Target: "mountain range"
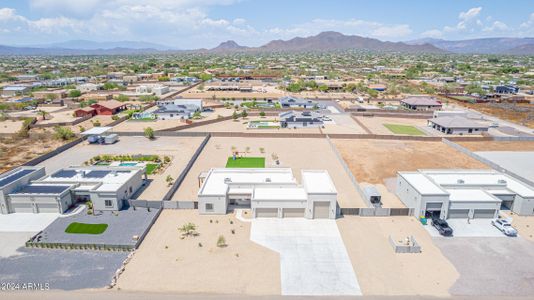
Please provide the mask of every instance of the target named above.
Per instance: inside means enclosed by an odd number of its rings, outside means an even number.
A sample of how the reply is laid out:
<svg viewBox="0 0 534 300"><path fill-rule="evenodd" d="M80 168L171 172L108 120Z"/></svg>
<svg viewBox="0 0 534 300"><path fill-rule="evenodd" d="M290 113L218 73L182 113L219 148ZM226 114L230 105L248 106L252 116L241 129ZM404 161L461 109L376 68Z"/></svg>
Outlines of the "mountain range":
<svg viewBox="0 0 534 300"><path fill-rule="evenodd" d="M510 38L503 37L499 38L485 38L453 41L447 40L427 38L405 42L408 44L415 45L430 44L436 47L449 52L464 54L508 54L529 55L533 55L534 51L532 51L532 45L534 45L534 38Z"/></svg>
<svg viewBox="0 0 534 300"><path fill-rule="evenodd" d="M123 41L97 42L85 40L75 40L48 44L25 46L0 46L0 55L127 55L157 53L173 53L188 52L211 53L258 52L301 52L347 50L360 50L378 52L423 53L454 53L465 54L469 53L494 54L534 55L534 38L487 38L453 41L427 38L403 42L391 42L353 35L346 35L336 32L329 31L308 37L298 37L288 40L274 40L258 47L249 47L240 45L234 41L226 41L214 48L210 49L180 50L174 47L153 43L134 41Z"/></svg>

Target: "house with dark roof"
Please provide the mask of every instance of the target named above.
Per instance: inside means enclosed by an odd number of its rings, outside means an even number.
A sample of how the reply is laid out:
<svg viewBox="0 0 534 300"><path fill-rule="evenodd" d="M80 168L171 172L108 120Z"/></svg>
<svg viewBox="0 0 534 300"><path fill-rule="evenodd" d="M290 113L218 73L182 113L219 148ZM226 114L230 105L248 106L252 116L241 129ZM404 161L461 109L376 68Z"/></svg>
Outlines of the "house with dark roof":
<svg viewBox="0 0 534 300"><path fill-rule="evenodd" d="M288 111L279 114L280 126L283 128L295 128L316 127L320 127L324 125L324 123L321 115L315 112L307 111Z"/></svg>
<svg viewBox="0 0 534 300"><path fill-rule="evenodd" d="M157 110L153 112L157 119L161 120L180 119L188 119L192 117L195 112L201 111L201 107L197 105L193 104L169 104L160 106Z"/></svg>
<svg viewBox="0 0 534 300"><path fill-rule="evenodd" d="M308 108L308 109L316 107L319 103L317 101L289 96L285 96L279 99L279 101L281 106L287 108Z"/></svg>
<svg viewBox="0 0 534 300"><path fill-rule="evenodd" d="M446 116L442 117L433 118L428 120L428 126L443 133L448 134L462 135L467 134L481 134L488 131L489 127L488 125L484 125L464 117L458 116Z"/></svg>
<svg viewBox="0 0 534 300"><path fill-rule="evenodd" d="M442 107L442 103L437 100L433 97L419 96L414 96L403 99L400 103L402 107L409 110L422 111L427 111L440 110Z"/></svg>
<svg viewBox="0 0 534 300"><path fill-rule="evenodd" d="M100 101L90 106L96 110L96 114L101 115L113 115L127 108L127 104L116 100L110 100L106 101Z"/></svg>

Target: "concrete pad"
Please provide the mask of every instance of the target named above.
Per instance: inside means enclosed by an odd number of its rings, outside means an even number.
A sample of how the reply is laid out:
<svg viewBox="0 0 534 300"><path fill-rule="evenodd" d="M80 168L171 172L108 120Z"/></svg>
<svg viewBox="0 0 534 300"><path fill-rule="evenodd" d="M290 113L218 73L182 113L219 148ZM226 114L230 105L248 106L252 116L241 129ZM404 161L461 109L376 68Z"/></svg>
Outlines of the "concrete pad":
<svg viewBox="0 0 534 300"><path fill-rule="evenodd" d="M25 242L29 240L37 232L0 232L0 240L2 241L0 244L0 258L6 258L11 256L20 255L24 253L16 250L25 246Z"/></svg>
<svg viewBox="0 0 534 300"><path fill-rule="evenodd" d="M453 230L453 237L451 238L457 237L506 237L501 231L491 224L491 219L471 219L468 224L467 219L448 219L447 221L449 225ZM427 231L429 232L432 237L442 237L439 233L434 227L430 225L430 220L428 225L424 226ZM451 237L443 237L445 238L449 238Z"/></svg>
<svg viewBox="0 0 534 300"><path fill-rule="evenodd" d="M327 106L327 108L330 112L335 114L339 114L340 112L336 107L332 106Z"/></svg>
<svg viewBox="0 0 534 300"><path fill-rule="evenodd" d="M251 230L251 240L272 250L277 251L280 255L281 283L281 295L361 295L361 290L359 285L349 257L335 221L331 220L282 219L253 219Z"/></svg>
<svg viewBox="0 0 534 300"><path fill-rule="evenodd" d="M29 213L14 213L10 214L0 215L0 232L38 232L44 229L60 216L58 213L41 213L37 214Z"/></svg>

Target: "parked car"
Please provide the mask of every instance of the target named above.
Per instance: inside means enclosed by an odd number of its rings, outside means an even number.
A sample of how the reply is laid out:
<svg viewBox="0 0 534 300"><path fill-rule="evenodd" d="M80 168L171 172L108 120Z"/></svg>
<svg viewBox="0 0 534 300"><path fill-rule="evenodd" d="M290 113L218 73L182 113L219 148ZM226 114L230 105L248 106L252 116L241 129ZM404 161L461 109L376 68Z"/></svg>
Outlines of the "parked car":
<svg viewBox="0 0 534 300"><path fill-rule="evenodd" d="M445 220L437 218L433 218L431 223L433 227L435 227L438 231L440 235L445 236L451 236L453 235L453 231L452 228L450 228L448 224Z"/></svg>
<svg viewBox="0 0 534 300"><path fill-rule="evenodd" d="M517 230L514 228L512 226L508 220L504 219L494 219L493 221L492 219L492 224L496 227L507 236L513 236L513 237L517 236Z"/></svg>

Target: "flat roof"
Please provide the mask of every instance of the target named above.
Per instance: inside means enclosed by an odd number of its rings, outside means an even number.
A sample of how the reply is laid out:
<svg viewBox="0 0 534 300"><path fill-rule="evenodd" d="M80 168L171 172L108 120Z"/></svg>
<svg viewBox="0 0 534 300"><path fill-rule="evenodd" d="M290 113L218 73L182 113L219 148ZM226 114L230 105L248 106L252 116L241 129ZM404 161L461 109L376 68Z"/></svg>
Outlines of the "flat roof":
<svg viewBox="0 0 534 300"><path fill-rule="evenodd" d="M113 167L106 166L102 167L73 167L60 170L40 180L39 183L78 183L82 186L93 186L97 183L95 191L110 192L114 192L133 177L138 172L142 170L142 168L136 167Z"/></svg>
<svg viewBox="0 0 534 300"><path fill-rule="evenodd" d="M58 195L66 191L66 190L70 189L71 185L44 185L32 184L30 185L24 186L23 188L11 194L49 194Z"/></svg>
<svg viewBox="0 0 534 300"><path fill-rule="evenodd" d="M447 189L450 195L449 200L452 202L501 202L503 201L483 190L477 189Z"/></svg>
<svg viewBox="0 0 534 300"><path fill-rule="evenodd" d="M420 193L422 194L443 195L447 195L448 193L435 183L423 174L422 173L406 172L399 172L398 174L401 176Z"/></svg>
<svg viewBox="0 0 534 300"><path fill-rule="evenodd" d="M94 127L81 133L81 135L99 135L104 133L112 129L112 127Z"/></svg>
<svg viewBox="0 0 534 300"><path fill-rule="evenodd" d="M298 187L285 187L281 188L255 188L252 200L285 200L289 201L296 200L300 200L304 201L308 199L307 194L304 188Z"/></svg>
<svg viewBox="0 0 534 300"><path fill-rule="evenodd" d="M329 193L327 194L338 193L333 183L329 174L326 170L301 170L302 178L302 182L308 193Z"/></svg>
<svg viewBox="0 0 534 300"><path fill-rule="evenodd" d="M19 179L37 170L33 169L19 169L5 175L5 176L0 177L0 187L2 187L14 182Z"/></svg>
<svg viewBox="0 0 534 300"><path fill-rule="evenodd" d="M290 168L272 168L256 169L252 168L248 169L224 168L215 168L210 170L198 194L201 195L225 195L227 192L229 184L234 186L240 184L246 185L257 184L267 184L272 183L296 185L296 181Z"/></svg>

